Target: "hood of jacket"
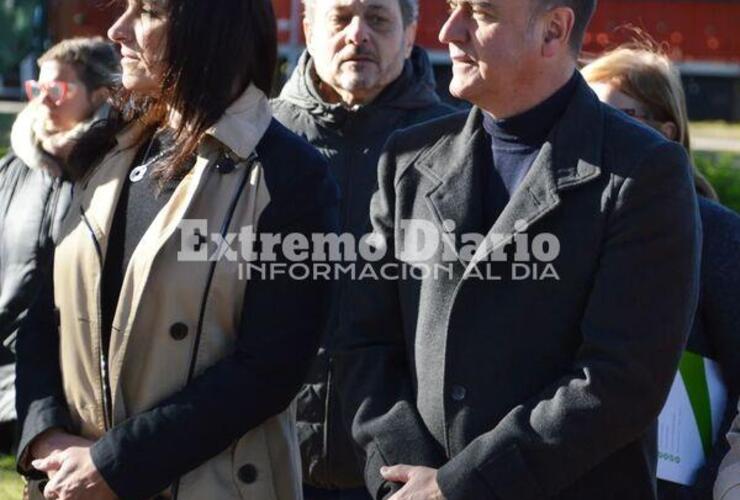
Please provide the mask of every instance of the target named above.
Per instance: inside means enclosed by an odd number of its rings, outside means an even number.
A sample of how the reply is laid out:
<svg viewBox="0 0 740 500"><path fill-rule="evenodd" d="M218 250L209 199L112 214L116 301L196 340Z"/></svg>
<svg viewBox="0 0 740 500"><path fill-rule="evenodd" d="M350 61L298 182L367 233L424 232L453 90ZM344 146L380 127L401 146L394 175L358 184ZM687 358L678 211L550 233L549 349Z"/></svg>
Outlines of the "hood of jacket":
<svg viewBox="0 0 740 500"><path fill-rule="evenodd" d="M40 102L32 101L19 113L12 127L10 138L11 148L14 153L27 166L32 169L46 171L56 177L61 177L65 172L63 160L51 154L43 149L41 137L44 133L40 118ZM74 141L79 140L92 126L108 117L111 108L107 103L97 109L93 116L86 121L80 123L68 131L54 135L53 141L61 149L69 149Z"/></svg>
<svg viewBox="0 0 740 500"><path fill-rule="evenodd" d="M363 107L386 107L409 110L422 108L440 103L440 97L435 93L436 84L431 63L425 51L419 47L415 46L410 57L406 60L401 75L384 89L375 100ZM304 51L300 58L297 66L280 94L281 99L306 110L319 121L326 124L340 124L353 110L340 103L328 103L320 96L314 81L314 62L308 51Z"/></svg>

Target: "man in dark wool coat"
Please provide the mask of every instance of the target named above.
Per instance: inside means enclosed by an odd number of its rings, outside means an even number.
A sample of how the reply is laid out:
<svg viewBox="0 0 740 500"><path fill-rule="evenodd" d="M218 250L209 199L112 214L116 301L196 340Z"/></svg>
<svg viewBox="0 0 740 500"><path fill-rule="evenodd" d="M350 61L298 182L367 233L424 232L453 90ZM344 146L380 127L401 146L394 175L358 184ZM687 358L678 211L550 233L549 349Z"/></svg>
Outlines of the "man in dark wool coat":
<svg viewBox="0 0 740 500"><path fill-rule="evenodd" d="M453 61L452 94L473 104L471 112L446 117L396 133L388 141L379 164L379 189L372 199L371 216L376 254L361 263L379 272L363 272L350 291L352 322L337 359L344 418L366 460L364 471L367 487L375 499L520 500L644 500L656 498L656 419L669 390L696 309L701 230L688 159L682 146L668 141L619 110L602 105L575 68L584 33L595 6L595 0L450 0L450 16L439 34Z"/></svg>

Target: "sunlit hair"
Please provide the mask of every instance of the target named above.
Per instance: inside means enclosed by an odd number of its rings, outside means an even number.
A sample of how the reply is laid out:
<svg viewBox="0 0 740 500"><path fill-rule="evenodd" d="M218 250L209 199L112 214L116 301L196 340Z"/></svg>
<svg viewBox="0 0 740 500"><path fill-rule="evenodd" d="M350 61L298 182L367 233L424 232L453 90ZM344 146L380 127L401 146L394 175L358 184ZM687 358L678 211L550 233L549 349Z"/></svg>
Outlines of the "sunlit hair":
<svg viewBox="0 0 740 500"><path fill-rule="evenodd" d="M658 44L644 34L640 34L639 39L620 46L608 52L586 65L582 70L583 77L590 83L608 83L624 94L641 103L648 115L647 123L660 132L660 124L671 122L675 125L677 134L675 140L680 143L691 153L688 116L685 95L678 70ZM717 194L710 184L694 166L695 187L698 193L708 198L717 199Z"/></svg>
<svg viewBox="0 0 740 500"><path fill-rule="evenodd" d="M39 65L52 61L67 64L73 68L77 77L85 86L89 92L101 88L115 89L120 79L120 58L114 46L100 37L78 37L64 40L54 45L45 52L37 61Z"/></svg>
<svg viewBox="0 0 740 500"><path fill-rule="evenodd" d="M269 96L272 90L277 64L277 28L271 0L220 0L216 1L156 0L163 10L167 20L163 55L164 77L157 97L138 95L123 88L113 97L114 105L119 113L117 119L108 122L105 127L92 131L73 153L72 161L90 163L100 159L100 155L113 146L116 133L133 120L141 121L146 125L149 134L168 126L168 110L176 112L178 117L173 146L166 151L154 168L153 174L161 186L185 176L192 166L192 161L198 146L209 129L218 121L233 101L252 83Z"/></svg>

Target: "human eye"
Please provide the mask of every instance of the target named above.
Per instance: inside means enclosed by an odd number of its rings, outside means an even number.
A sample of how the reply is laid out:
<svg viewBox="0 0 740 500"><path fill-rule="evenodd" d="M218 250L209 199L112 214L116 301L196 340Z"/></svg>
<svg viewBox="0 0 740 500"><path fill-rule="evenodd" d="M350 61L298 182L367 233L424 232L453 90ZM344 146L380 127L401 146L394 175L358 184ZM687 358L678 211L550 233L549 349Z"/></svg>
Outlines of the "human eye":
<svg viewBox="0 0 740 500"><path fill-rule="evenodd" d="M139 5L139 12L143 17L147 17L153 19L160 19L163 15L162 7L151 2L141 2Z"/></svg>
<svg viewBox="0 0 740 500"><path fill-rule="evenodd" d="M351 22L351 16L345 12L335 11L329 14L328 20L331 26L341 28L347 25Z"/></svg>
<svg viewBox="0 0 740 500"><path fill-rule="evenodd" d="M474 4L470 6L471 15L475 20L488 23L497 22L499 18L494 8L488 5Z"/></svg>
<svg viewBox="0 0 740 500"><path fill-rule="evenodd" d="M367 16L367 20L370 25L377 27L382 27L387 25L390 23L390 19L386 16L382 14L378 13L374 13Z"/></svg>
<svg viewBox="0 0 740 500"><path fill-rule="evenodd" d="M473 18L480 21L489 22L495 21L495 17L490 13L489 12L473 10Z"/></svg>

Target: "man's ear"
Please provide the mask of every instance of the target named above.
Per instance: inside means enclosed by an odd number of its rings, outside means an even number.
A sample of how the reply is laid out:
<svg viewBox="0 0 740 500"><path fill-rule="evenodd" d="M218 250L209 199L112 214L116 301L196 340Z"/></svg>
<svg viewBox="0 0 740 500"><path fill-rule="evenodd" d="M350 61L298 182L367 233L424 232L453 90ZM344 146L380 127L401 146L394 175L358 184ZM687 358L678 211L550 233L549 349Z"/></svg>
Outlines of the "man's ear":
<svg viewBox="0 0 740 500"><path fill-rule="evenodd" d="M553 57L559 54L564 50L570 51L570 41L575 20L575 13L570 7L557 7L543 14L544 26L542 44L542 55L545 57Z"/></svg>
<svg viewBox="0 0 740 500"><path fill-rule="evenodd" d="M404 29L404 50L405 58L409 58L413 49L417 33L418 23L415 21L405 28Z"/></svg>
<svg viewBox="0 0 740 500"><path fill-rule="evenodd" d="M675 141L677 140L678 132L678 128L675 123L671 121L660 123L659 128L660 132L667 138L670 140Z"/></svg>

